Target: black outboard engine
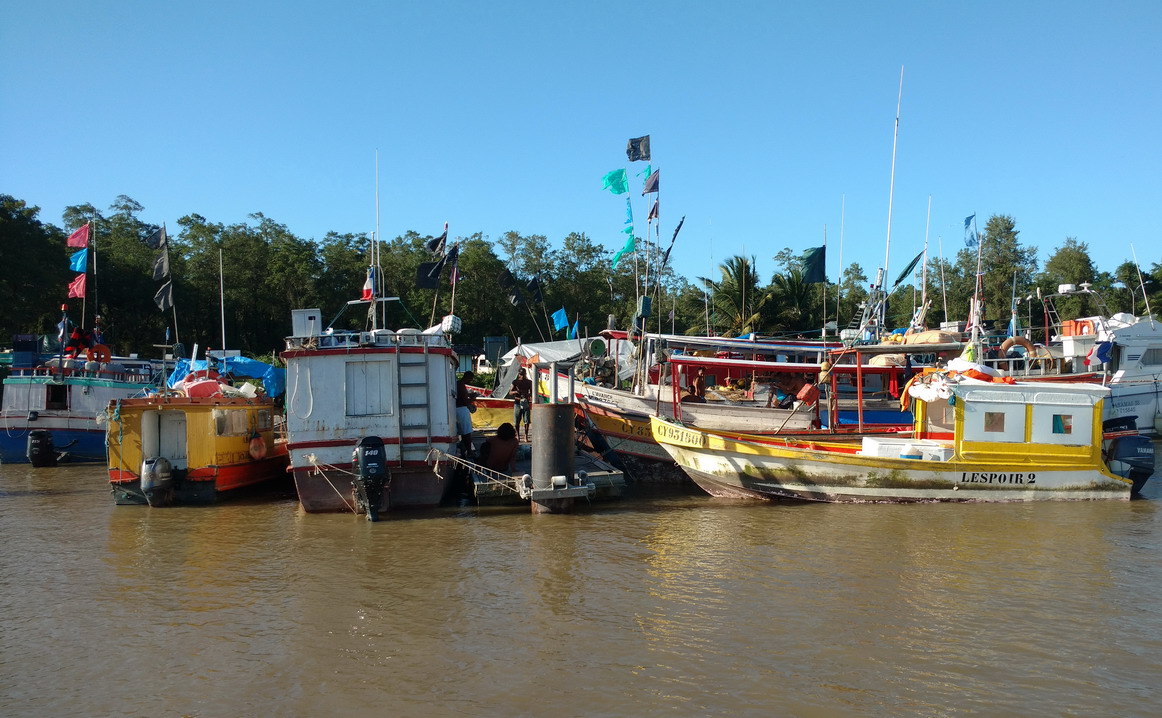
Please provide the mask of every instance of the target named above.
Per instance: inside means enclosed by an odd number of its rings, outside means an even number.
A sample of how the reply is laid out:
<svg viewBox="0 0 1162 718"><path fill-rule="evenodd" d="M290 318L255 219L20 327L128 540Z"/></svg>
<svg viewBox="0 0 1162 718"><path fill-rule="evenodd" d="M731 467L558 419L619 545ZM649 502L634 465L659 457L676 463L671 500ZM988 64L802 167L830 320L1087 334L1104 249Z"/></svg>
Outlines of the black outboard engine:
<svg viewBox="0 0 1162 718"><path fill-rule="evenodd" d="M1105 453L1106 462L1111 472L1123 478L1132 480L1132 494L1139 494L1147 481L1153 476L1155 464L1154 444L1145 436L1138 435L1114 438Z"/></svg>
<svg viewBox="0 0 1162 718"><path fill-rule="evenodd" d="M380 507L389 477L384 444L379 436L368 436L360 439L355 446L352 463L356 474L355 482L357 507L365 512L368 521L378 521Z"/></svg>
<svg viewBox="0 0 1162 718"><path fill-rule="evenodd" d="M51 432L39 429L30 432L28 436L26 455L33 467L41 468L46 467L57 467L58 459Z"/></svg>

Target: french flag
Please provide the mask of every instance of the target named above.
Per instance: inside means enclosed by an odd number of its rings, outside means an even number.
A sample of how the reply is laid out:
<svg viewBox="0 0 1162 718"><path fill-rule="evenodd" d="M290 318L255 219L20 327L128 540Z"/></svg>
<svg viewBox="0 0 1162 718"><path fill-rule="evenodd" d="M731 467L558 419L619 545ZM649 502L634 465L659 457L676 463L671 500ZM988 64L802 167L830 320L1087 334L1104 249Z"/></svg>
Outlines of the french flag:
<svg viewBox="0 0 1162 718"><path fill-rule="evenodd" d="M373 301L375 293L374 267L368 267L367 276L363 286L361 299L365 301Z"/></svg>

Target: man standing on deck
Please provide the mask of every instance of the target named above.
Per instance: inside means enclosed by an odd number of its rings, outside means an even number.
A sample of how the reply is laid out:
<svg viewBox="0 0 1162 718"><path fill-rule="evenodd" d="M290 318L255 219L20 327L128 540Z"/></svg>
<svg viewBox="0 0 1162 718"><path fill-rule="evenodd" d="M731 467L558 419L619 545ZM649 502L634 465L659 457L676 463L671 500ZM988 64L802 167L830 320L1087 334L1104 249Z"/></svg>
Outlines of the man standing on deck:
<svg viewBox="0 0 1162 718"><path fill-rule="evenodd" d="M696 371L696 375L692 380L690 385L692 394L700 398L705 399L706 390L705 373L704 367L698 367Z"/></svg>
<svg viewBox="0 0 1162 718"><path fill-rule="evenodd" d="M467 386L474 378L474 372L465 370L456 384L456 422L457 432L460 437L460 449L462 457L469 458L473 452L472 441L473 432L471 415L473 404L473 397L470 393Z"/></svg>
<svg viewBox="0 0 1162 718"><path fill-rule="evenodd" d="M527 377L525 368L520 368L507 396L514 400L514 420L516 435L519 440L522 417L525 425L525 436L526 440L530 438L531 431L530 418L530 405L532 389L532 383Z"/></svg>

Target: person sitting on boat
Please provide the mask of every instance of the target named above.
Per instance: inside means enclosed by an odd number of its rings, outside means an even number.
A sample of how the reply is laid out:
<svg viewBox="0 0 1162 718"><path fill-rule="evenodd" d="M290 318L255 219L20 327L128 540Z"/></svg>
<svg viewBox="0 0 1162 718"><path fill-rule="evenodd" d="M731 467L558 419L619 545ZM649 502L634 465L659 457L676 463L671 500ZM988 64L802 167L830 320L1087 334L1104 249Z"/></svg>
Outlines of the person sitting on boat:
<svg viewBox="0 0 1162 718"><path fill-rule="evenodd" d="M459 444L462 456L470 456L472 452L472 437L473 431L471 414L474 410L474 395L468 390L468 385L474 378L474 373L470 370L464 372L456 384L456 422L457 432L460 437Z"/></svg>
<svg viewBox="0 0 1162 718"><path fill-rule="evenodd" d="M692 383L684 388L684 394L681 396L680 401L686 403L706 403L706 399L702 396L698 395Z"/></svg>
<svg viewBox="0 0 1162 718"><path fill-rule="evenodd" d="M692 380L690 386L693 393L700 398L705 399L706 390L705 369L704 367L698 367L695 376Z"/></svg>
<svg viewBox="0 0 1162 718"><path fill-rule="evenodd" d="M526 440L531 432L530 417L530 403L532 391L532 381L527 378L526 369L520 368L506 398L514 399L514 422L517 435L519 438L521 424L523 418Z"/></svg>
<svg viewBox="0 0 1162 718"><path fill-rule="evenodd" d="M479 463L492 470L510 475L515 472L515 463L519 445L516 431L512 424L505 422L498 427L496 434L485 441L481 448Z"/></svg>

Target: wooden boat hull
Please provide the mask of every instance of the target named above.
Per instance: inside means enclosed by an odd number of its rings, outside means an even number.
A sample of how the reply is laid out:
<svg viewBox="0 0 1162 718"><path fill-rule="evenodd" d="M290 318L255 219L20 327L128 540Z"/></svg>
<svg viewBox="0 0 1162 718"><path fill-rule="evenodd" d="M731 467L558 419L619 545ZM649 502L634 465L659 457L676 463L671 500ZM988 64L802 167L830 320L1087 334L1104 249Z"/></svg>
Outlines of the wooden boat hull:
<svg viewBox="0 0 1162 718"><path fill-rule="evenodd" d="M736 498L787 499L833 502L989 502L1051 500L1130 499L1132 482L1118 477L1101 468L1027 462L1016 451L1008 462L990 464L860 456L856 444L837 450L834 445L819 443L813 449L810 443L778 446L776 441L745 440L694 430L656 418L651 419L653 432L660 444L701 488L714 496Z"/></svg>
<svg viewBox="0 0 1162 718"><path fill-rule="evenodd" d="M227 499L244 490L267 483L286 479L289 459L284 448L261 460L232 465L208 467L193 470L175 482L173 502L181 504L213 504ZM133 472L111 469L109 473L112 492L116 505L145 505L149 503L141 488L140 476Z"/></svg>

